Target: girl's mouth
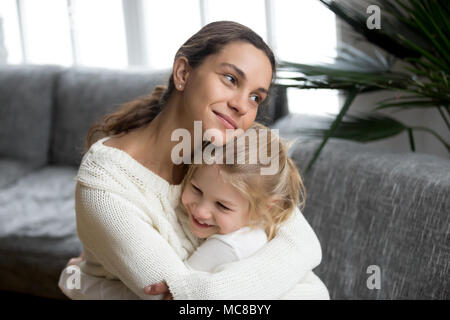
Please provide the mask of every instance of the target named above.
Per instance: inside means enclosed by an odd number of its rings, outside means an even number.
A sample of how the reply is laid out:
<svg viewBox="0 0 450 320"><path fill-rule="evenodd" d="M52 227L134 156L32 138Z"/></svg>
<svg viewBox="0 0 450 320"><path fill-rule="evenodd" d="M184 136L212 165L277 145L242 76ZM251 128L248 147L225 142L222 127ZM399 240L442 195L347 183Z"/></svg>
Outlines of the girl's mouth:
<svg viewBox="0 0 450 320"><path fill-rule="evenodd" d="M204 224L200 223L192 214L191 216L193 221L195 225L201 228L205 228L212 227L212 225Z"/></svg>

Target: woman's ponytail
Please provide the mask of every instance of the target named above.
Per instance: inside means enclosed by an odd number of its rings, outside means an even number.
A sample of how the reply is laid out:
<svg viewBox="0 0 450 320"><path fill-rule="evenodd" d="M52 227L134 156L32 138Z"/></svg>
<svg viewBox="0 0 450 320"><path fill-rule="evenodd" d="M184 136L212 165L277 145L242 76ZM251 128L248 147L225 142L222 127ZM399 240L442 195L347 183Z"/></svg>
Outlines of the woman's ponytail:
<svg viewBox="0 0 450 320"><path fill-rule="evenodd" d="M162 85L157 85L150 95L140 97L134 100L121 105L118 110L103 117L101 121L93 125L88 132L86 139L86 152L94 142L104 136L114 135L140 127L152 121L161 111L167 96L167 87Z"/></svg>

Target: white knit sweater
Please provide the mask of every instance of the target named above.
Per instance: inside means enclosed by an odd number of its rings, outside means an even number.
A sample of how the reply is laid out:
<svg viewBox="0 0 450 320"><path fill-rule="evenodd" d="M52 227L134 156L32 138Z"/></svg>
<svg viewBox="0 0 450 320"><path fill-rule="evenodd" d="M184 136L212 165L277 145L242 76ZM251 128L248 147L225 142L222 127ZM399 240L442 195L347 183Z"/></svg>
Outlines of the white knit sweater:
<svg viewBox="0 0 450 320"><path fill-rule="evenodd" d="M88 274L114 279L119 279L131 290L142 299L153 298L142 291L145 286L163 281L167 282L174 299L277 299L290 290L321 262L321 249L320 244L313 230L298 209L280 228L275 238L254 255L244 260L223 266L215 273L209 273L189 270L182 261L193 252L201 242L189 231L186 220L176 214L180 199L181 185L172 185L139 163L124 151L104 145L107 137L95 142L84 156L78 172L75 196L77 231L85 252L85 262L81 264L82 271Z"/></svg>

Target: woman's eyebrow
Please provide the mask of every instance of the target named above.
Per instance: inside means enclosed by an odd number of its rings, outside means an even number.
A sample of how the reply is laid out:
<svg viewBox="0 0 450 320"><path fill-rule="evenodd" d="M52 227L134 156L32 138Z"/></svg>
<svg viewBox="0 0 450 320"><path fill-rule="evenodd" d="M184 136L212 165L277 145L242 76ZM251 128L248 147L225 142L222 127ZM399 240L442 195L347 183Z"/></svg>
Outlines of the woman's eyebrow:
<svg viewBox="0 0 450 320"><path fill-rule="evenodd" d="M229 63L224 62L219 65L223 66L230 67L236 71L244 80L247 80L247 78L244 72L235 65L230 63ZM258 88L257 91L260 91L266 94L268 94L268 90L264 88L260 87L262 88Z"/></svg>

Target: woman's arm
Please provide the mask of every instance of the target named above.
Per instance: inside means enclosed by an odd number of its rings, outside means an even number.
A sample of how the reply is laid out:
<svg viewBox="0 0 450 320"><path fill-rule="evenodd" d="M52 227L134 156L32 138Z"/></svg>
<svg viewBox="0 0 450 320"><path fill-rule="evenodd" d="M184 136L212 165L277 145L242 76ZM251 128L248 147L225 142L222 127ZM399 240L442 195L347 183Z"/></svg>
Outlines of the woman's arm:
<svg viewBox="0 0 450 320"><path fill-rule="evenodd" d="M78 235L84 246L108 272L116 276L132 291L142 299L152 298L144 293L144 286L164 281L168 278L177 277L191 273L166 240L162 237L158 231L149 226L144 213L130 202L113 193L91 188L77 184L75 193L76 203L76 214Z"/></svg>
<svg viewBox="0 0 450 320"><path fill-rule="evenodd" d="M189 271L165 239L142 218L144 214L136 206L117 195L77 184L76 195L77 228L79 237L83 244L103 266L107 271L115 275L131 290L142 299L151 298L143 292L145 286L166 281L175 299L276 299L292 287L309 271L318 265L321 259L321 251L319 241L311 228L298 209L280 229L277 236L255 255L245 260L228 264L213 274Z"/></svg>
<svg viewBox="0 0 450 320"><path fill-rule="evenodd" d="M125 286L122 281L109 279L102 277L93 276L85 273L81 270L81 266L82 260L78 259L78 261L72 259L61 273L59 280L58 285L62 292L69 298L73 300L139 300L140 298ZM78 279L78 283L74 286L73 279L75 275ZM156 300L162 299L160 295L156 295L151 297Z"/></svg>
<svg viewBox="0 0 450 320"><path fill-rule="evenodd" d="M218 268L214 274L202 273L178 275L173 273L166 280L174 299L277 299L294 287L306 274L320 264L322 254L320 244L316 235L298 208L296 208L294 213L280 228L275 238L254 255L244 260L231 263Z"/></svg>

